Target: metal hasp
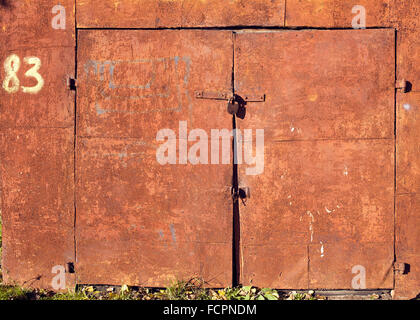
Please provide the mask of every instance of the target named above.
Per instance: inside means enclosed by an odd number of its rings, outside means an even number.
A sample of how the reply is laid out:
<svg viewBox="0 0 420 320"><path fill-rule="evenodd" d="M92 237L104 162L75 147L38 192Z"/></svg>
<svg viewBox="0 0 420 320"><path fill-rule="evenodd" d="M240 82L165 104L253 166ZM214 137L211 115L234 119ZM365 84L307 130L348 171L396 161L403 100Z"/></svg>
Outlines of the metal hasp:
<svg viewBox="0 0 420 320"><path fill-rule="evenodd" d="M194 96L198 99L224 100L228 100L227 112L230 114L238 114L239 111L244 108L247 102L265 102L265 94L259 95L246 95L243 97L235 94L233 95L229 93L223 92L215 92L197 91Z"/></svg>

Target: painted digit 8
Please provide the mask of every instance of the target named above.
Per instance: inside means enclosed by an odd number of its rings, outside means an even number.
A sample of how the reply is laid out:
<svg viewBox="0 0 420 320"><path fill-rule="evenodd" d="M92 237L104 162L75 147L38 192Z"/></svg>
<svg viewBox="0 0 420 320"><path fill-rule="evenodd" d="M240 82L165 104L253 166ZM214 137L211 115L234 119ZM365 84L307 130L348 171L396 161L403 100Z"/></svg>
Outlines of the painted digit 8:
<svg viewBox="0 0 420 320"><path fill-rule="evenodd" d="M7 58L4 63L4 68L6 75L6 76L3 82L3 87L6 92L10 93L14 93L18 91L20 83L16 73L17 73L20 67L20 59L17 55L13 54L8 57ZM12 86L10 86L10 83L12 83Z"/></svg>

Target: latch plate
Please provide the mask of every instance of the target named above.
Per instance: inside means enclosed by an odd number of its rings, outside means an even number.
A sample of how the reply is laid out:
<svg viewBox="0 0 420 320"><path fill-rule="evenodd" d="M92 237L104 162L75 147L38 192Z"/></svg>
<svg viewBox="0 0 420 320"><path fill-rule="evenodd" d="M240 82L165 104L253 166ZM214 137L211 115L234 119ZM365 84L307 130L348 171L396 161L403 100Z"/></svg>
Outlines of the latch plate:
<svg viewBox="0 0 420 320"><path fill-rule="evenodd" d="M203 99L222 100L229 100L233 99L233 95L231 93L223 92L218 92L200 91L196 91L195 93L195 97L198 99Z"/></svg>
<svg viewBox="0 0 420 320"><path fill-rule="evenodd" d="M265 94L257 95L245 95L241 96L237 95L232 95L232 93L224 92L199 91L195 91L195 97L198 99L224 100L228 101L230 100L234 100L239 102L243 101L244 102L264 102L265 100Z"/></svg>

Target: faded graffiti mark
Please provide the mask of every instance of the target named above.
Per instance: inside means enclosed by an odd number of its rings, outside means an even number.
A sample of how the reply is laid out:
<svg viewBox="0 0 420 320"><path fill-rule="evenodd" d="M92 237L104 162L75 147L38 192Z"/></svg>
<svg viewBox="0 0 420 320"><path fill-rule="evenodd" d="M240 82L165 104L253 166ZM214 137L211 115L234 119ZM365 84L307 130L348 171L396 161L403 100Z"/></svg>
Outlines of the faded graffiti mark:
<svg viewBox="0 0 420 320"><path fill-rule="evenodd" d="M176 243L176 236L175 229L173 224L170 224L170 230L173 242Z"/></svg>
<svg viewBox="0 0 420 320"><path fill-rule="evenodd" d="M137 146L139 146L151 148L152 146L147 143L143 141L136 141L125 144L119 152L103 153L96 153L90 154L90 157L97 158L116 158L122 162L122 166L126 168L128 161L136 161L137 163L141 163L145 157L148 151L134 152L129 152L128 149Z"/></svg>
<svg viewBox="0 0 420 320"><path fill-rule="evenodd" d="M171 57L130 60L89 60L84 66L84 70L87 77L87 81L98 81L97 94L98 99L95 103L95 110L97 115L101 116L107 113L117 113L132 114L168 111L181 111L183 106L182 99L183 94L187 97L188 104L191 104L191 98L189 95L187 87L189 81L191 61L190 57L182 57L177 56ZM99 100L106 104L118 103L118 101L132 101L135 103L141 103L141 100L150 99L168 99L175 97L176 101L176 106L168 106L152 109L142 110L141 105L136 105L134 110L120 110L114 107L103 107L99 104ZM134 81L131 79L136 79L143 83L124 82L127 81ZM137 71L138 72L128 75L125 73ZM93 71L94 79L91 78L91 71Z"/></svg>

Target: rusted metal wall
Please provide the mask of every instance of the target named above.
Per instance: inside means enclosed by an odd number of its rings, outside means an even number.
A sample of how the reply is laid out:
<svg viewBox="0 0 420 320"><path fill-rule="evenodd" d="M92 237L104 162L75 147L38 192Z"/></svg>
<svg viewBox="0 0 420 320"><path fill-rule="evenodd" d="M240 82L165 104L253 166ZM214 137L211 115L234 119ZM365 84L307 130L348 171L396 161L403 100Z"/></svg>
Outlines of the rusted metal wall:
<svg viewBox="0 0 420 320"><path fill-rule="evenodd" d="M118 104L116 110L107 108L106 91L96 92L103 84L98 76L85 74L84 66L88 61L120 59L131 62L136 56L136 43L128 30L115 37L101 30L89 38L89 31L80 31L81 38L78 63L80 84L78 91L77 148L74 150L74 92L66 89L66 77L75 75L75 17L79 28L159 28L253 26L340 28L351 28L353 5L346 1L333 0L227 1L222 0L98 1L81 0L60 2L66 9L66 30L53 30L51 25L53 1L0 1L1 64L13 53L21 58L21 66L18 76L23 87L35 84L25 77L25 56L36 56L43 62L39 72L45 80L44 88L35 95L19 92L10 94L0 89L2 146L1 150L2 194L2 211L4 227L3 267L5 280L46 287L51 284L51 266L74 260L74 220L73 173L76 166L78 193L76 204L81 208L80 221L75 221L85 233L79 233L77 238L89 240L80 246L81 257L87 257L89 245L96 250L98 246L90 216L121 205L117 200L129 181L141 179L137 174L155 174L153 167L149 173L137 162L136 153L147 153L147 147L137 144L144 133L150 139L153 130L144 130L140 123L147 123L145 114L136 114L130 104ZM367 27L386 27L396 31L396 78L409 80L411 89L410 93L396 92L396 170L395 213L396 261L411 265L409 274L395 274L395 298L409 298L417 295L420 287L418 224L420 161L418 112L420 101L420 27L419 23L420 5L419 1L377 0L361 0L356 3L365 7ZM354 166L359 167L361 176L380 176L373 190L379 190L381 185L388 186L394 160L386 156L392 153L391 132L389 113L379 110L378 121L372 119L375 115L364 109L364 116L354 123L350 120L324 131L316 126L307 138L317 138L317 133L329 138L385 138L379 141L337 142L333 147L351 158ZM259 276L243 265L242 275L261 283L294 287L333 287L349 281L339 277L332 280L324 277L329 262L322 263L317 257L318 245L309 245L309 256L314 255L312 272L307 270L307 252L302 251L303 245L284 242L278 251L273 247L243 247L243 255L258 266ZM201 128L217 128L220 120L229 129L223 103L200 101L186 119ZM216 210L230 210L228 199L223 199L221 190L227 186L228 172L202 168L196 172L207 188L220 190L203 204ZM199 36L175 36L185 45L179 49L165 33L151 30L140 35L151 43L147 57L152 58L164 51L151 36L164 37L171 47L166 57L174 56L179 51L197 50ZM371 265L378 272L370 286L390 286L392 281L385 269L389 267L389 247L366 246L365 256L372 250L380 258ZM266 163L266 171L289 164L299 172L300 166L282 152L298 151L295 143L270 143L267 151L285 161ZM200 252L201 258L177 262L166 267L180 271L193 264L193 270L202 270L197 261L205 262L208 258L198 244L194 252ZM93 204L80 196L102 186L104 180L117 181L115 189L111 187ZM269 256L285 273L279 278L268 276L272 270L254 256ZM127 195L122 212L135 219L136 195ZM217 75L229 65L216 62L227 57L224 53L203 63L210 71L218 65ZM92 276L95 281L106 282L105 274L94 275L80 259L80 275ZM115 279L131 274L128 265L131 260L125 257L118 261L122 274L109 276ZM266 125L270 119L255 104L257 119L249 112L245 121L257 120ZM378 194L386 200L378 205L389 213L391 192L387 187ZM315 157L332 142L318 142L307 145ZM252 216L246 212L259 202L254 196L240 214L244 224ZM384 169L380 172L362 162L378 156ZM214 91L229 88L214 77L211 83L201 83ZM173 258L180 252L189 252L197 239L187 239L181 251L171 250ZM354 248L346 246L344 251L331 245L331 253L354 256ZM105 230L119 221L114 212L101 223ZM355 179L352 185L360 198L365 193L362 180ZM165 117L158 117L153 119L161 126L172 128L176 125ZM152 284L150 277L135 278L128 276L127 281ZM202 107L217 113L204 117L193 114ZM323 164L311 164L304 156L301 163L321 172ZM215 257L226 256L228 265L230 257L227 252L220 253L214 247L208 254ZM221 35L209 37L209 43L232 46L232 42L219 43ZM303 68L299 63L304 51L296 54L290 65ZM386 72L392 54L379 58ZM159 257L135 253L141 258L163 263ZM325 165L334 167L341 161L339 156L334 161L325 159ZM197 207L190 202L187 207L190 220ZM291 129L280 125L275 133L280 135ZM192 174L186 166L184 174L174 169L172 176ZM183 201L197 197L198 191L191 192ZM94 104L100 94L104 98L99 108ZM171 245L167 233L161 245ZM198 75L190 82L197 85L202 81ZM158 232L162 226L157 223L150 229ZM5 79L5 70L0 68L0 81ZM276 194L285 187L280 184L272 192ZM297 266L295 270L286 270L290 262ZM359 158L351 156L354 150L361 153ZM189 235L187 231L181 229L180 237ZM368 45L359 52L370 53ZM252 234L244 233L246 224L242 229L244 239ZM389 220L379 223L389 228ZM302 179L301 189L306 190L307 186ZM174 227L180 218L172 217ZM215 206L209 203L219 196ZM347 129L341 137L339 128ZM122 159L114 154L128 154ZM226 273L220 283L228 281ZM386 106L390 97L383 96ZM124 237L132 237L127 229ZM126 73L131 68L121 66ZM367 135L357 135L359 129ZM255 210L266 208L264 203ZM366 229L360 224L359 233ZM380 221L379 217L366 222ZM150 112L152 101L146 107ZM40 281L31 281L41 275ZM302 60L310 62L310 56ZM229 228L227 221L223 228Z"/></svg>

